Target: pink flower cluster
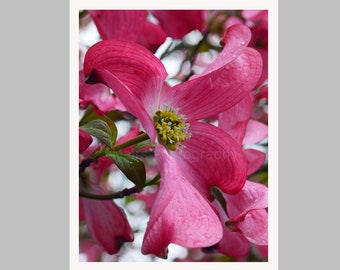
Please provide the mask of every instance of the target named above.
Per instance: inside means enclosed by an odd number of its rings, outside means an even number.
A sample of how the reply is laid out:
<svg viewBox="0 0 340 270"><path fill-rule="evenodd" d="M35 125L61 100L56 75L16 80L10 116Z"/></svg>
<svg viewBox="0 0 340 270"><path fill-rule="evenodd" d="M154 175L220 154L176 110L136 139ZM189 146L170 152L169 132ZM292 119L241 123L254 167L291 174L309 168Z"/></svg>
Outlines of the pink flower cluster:
<svg viewBox="0 0 340 270"><path fill-rule="evenodd" d="M210 11L122 10L88 10L89 14L99 32L101 39L86 51L83 67L79 72L79 104L82 109L92 103L98 115L117 110L131 114L148 136L160 176L160 180L156 195L150 200L141 192L134 197L144 199L149 203L149 219L144 235L141 251L143 255L150 254L167 259L169 244L176 244L187 248L220 253L243 261L253 247L263 258L267 258L268 238L268 194L267 185L248 179L264 165L266 157L264 152L245 146L259 143L269 135L263 116L254 118L260 94L265 97L267 74L267 11L244 13L243 19L227 15L220 38L222 46L213 62L207 64L203 72L190 76L188 80L172 85L167 84L168 73L162 61L154 54L167 38L180 39L193 30L207 31L211 25L206 19ZM110 254L117 254L124 243L134 241L134 234L123 209L112 200L96 200L80 197L80 219L86 222L89 233L100 248ZM106 194L110 189L102 179L115 165L106 157L101 157L87 168L87 181L80 188L96 194ZM92 136L79 129L80 162L90 157L94 152ZM121 140L126 141L139 134L139 129L134 129ZM132 153L130 147L125 153Z"/></svg>

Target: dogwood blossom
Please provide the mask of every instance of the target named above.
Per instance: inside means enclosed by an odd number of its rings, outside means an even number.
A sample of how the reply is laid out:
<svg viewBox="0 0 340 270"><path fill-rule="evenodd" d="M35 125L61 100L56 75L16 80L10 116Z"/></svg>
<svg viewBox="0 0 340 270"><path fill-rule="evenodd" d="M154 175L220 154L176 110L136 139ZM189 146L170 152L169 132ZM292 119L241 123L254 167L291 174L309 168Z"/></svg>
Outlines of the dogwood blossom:
<svg viewBox="0 0 340 270"><path fill-rule="evenodd" d="M234 106L252 90L258 81L262 70L262 60L257 50L246 47L251 37L250 29L243 25L236 25L229 28L225 38L225 47L213 63L201 74L193 76L190 80L171 87L163 88L167 73L162 63L148 50L136 43L112 39L99 42L90 48L85 56L84 73L88 83L103 83L112 89L128 111L139 119L151 142L156 144L155 153L161 174L161 182L158 194L151 212L142 247L142 253L147 254L151 253L163 258L167 257L167 247L171 242L187 247L200 247L212 245L220 241L222 237L222 227L217 214L209 200L210 187L216 186L229 195L240 191L245 184L247 173L247 161L240 145L229 134L214 126L199 120L216 115Z"/></svg>

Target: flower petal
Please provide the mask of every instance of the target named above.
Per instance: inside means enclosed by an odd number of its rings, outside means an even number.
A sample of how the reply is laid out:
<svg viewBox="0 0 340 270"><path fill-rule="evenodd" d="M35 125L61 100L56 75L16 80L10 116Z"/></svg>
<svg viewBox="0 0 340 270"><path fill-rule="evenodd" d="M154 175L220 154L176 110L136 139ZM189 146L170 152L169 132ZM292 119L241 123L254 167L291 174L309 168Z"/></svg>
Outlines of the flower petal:
<svg viewBox="0 0 340 270"><path fill-rule="evenodd" d="M177 161L168 154L166 149L159 144L156 150L156 158L161 170L161 182L159 191L150 214L150 219L147 226L143 241L142 250L142 254L154 254L160 257L166 258L167 254L167 246L171 243L177 244L189 248L196 248L209 246L217 243L222 238L222 227L217 215L208 200L201 195L183 176Z"/></svg>
<svg viewBox="0 0 340 270"><path fill-rule="evenodd" d="M257 245L268 245L268 214L265 209L256 209L258 210L253 210L248 212L248 213L245 217L244 221L239 223L238 227L242 232L245 237L252 243L256 244Z"/></svg>
<svg viewBox="0 0 340 270"><path fill-rule="evenodd" d="M210 124L198 122L191 122L189 129L191 133L191 138L184 142L182 151L171 153L179 163L182 170L188 175L188 179L192 179L192 184L206 195L210 190L206 187L217 186L224 192L232 194L241 190L245 183L247 174L247 162L241 147L234 139L222 130Z"/></svg>
<svg viewBox="0 0 340 270"><path fill-rule="evenodd" d="M151 117L158 107L159 95L167 74L163 65L150 51L135 43L126 41L112 40L104 40L91 47L86 53L84 63L84 73L89 83L93 83L102 82L112 89L129 112L140 119L144 128L148 133L152 140L155 138L155 131Z"/></svg>
<svg viewBox="0 0 340 270"><path fill-rule="evenodd" d="M247 159L248 165L248 172L247 174L248 176L252 174L262 167L266 158L266 154L263 152L255 149L247 148L249 149L244 149L244 153Z"/></svg>
<svg viewBox="0 0 340 270"><path fill-rule="evenodd" d="M152 15L155 16L166 33L171 37L176 39L181 39L187 34L193 30L198 30L200 31L203 27L203 11L199 10L152 10Z"/></svg>
<svg viewBox="0 0 340 270"><path fill-rule="evenodd" d="M246 183L241 191L236 194L232 195L228 194L223 194L226 201L227 209L230 218L235 220L244 216L251 210L258 209L263 209L268 207L268 189L265 185L258 183L250 181L246 181Z"/></svg>
<svg viewBox="0 0 340 270"><path fill-rule="evenodd" d="M223 227L223 236L221 240L216 246L216 250L228 256L237 257L243 256L247 254L250 250L250 246L248 241L243 235L243 234L238 231L231 232L225 225ZM225 212L221 206L220 203L215 200L213 204L218 211L220 218L221 224L224 224L229 219Z"/></svg>
<svg viewBox="0 0 340 270"><path fill-rule="evenodd" d="M81 198L79 198L79 221L84 221L85 219L85 214L84 209L83 202Z"/></svg>
<svg viewBox="0 0 340 270"><path fill-rule="evenodd" d="M88 11L92 18L102 39L111 39L109 38L122 39L132 41L136 41L142 31L147 14L147 10L88 10Z"/></svg>
<svg viewBox="0 0 340 270"><path fill-rule="evenodd" d="M244 236L244 235L238 232L231 232L225 225L223 228L223 237L221 241L217 244L216 249L217 250L222 253L228 256L235 257L240 257L246 255L250 250L250 246L248 240Z"/></svg>
<svg viewBox="0 0 340 270"><path fill-rule="evenodd" d="M164 103L171 107L179 109L179 113L184 114L189 121L198 120L213 116L227 110L242 100L254 87L257 83L262 71L262 61L261 56L256 50L249 48L245 48L242 54L230 62L211 72L194 78L188 81L175 85L164 99Z"/></svg>
<svg viewBox="0 0 340 270"><path fill-rule="evenodd" d="M83 70L79 70L79 96L80 104L86 106L89 102L94 104L100 112L106 113L112 110L117 110L126 111L125 107L121 103L118 98L114 97L110 92L110 89L105 85L100 83L91 85L85 83L85 79Z"/></svg>
<svg viewBox="0 0 340 270"><path fill-rule="evenodd" d="M166 40L167 36L161 27L157 24L147 21L145 21L142 33L139 37L137 41L139 44L149 49L150 51L155 52L162 43Z"/></svg>
<svg viewBox="0 0 340 270"><path fill-rule="evenodd" d="M215 60L210 64L202 74L195 75L195 77L201 76L211 72L224 66L239 56L244 50L247 46L251 38L251 33L250 29L246 26L241 24L236 24L228 27L221 41L224 45L223 50L219 54Z"/></svg>
<svg viewBox="0 0 340 270"><path fill-rule="evenodd" d="M240 144L241 144L245 135L246 130L248 122L252 113L252 109L253 103L250 93L244 97L240 102L226 111L219 114L218 119L218 126L225 131L230 135Z"/></svg>
<svg viewBox="0 0 340 270"><path fill-rule="evenodd" d="M96 262L100 260L102 255L103 251L102 247L97 244L91 239L81 239L80 244L80 253L82 253L86 255L86 261L89 262Z"/></svg>
<svg viewBox="0 0 340 270"><path fill-rule="evenodd" d="M93 139L89 134L81 129L79 129L79 153L83 153L90 145L92 143Z"/></svg>
<svg viewBox="0 0 340 270"><path fill-rule="evenodd" d="M254 120L250 120L248 123L245 134L242 144L254 144L258 143L264 139L268 136L268 126L261 122Z"/></svg>
<svg viewBox="0 0 340 270"><path fill-rule="evenodd" d="M131 242L134 238L133 231L128 222L126 215L123 210L112 201L108 200L97 200L82 198L83 204L85 211L86 223L89 231L94 240L99 244L110 254L116 254L124 243L125 242ZM104 194L103 190L99 186L95 187L93 186L96 194Z"/></svg>

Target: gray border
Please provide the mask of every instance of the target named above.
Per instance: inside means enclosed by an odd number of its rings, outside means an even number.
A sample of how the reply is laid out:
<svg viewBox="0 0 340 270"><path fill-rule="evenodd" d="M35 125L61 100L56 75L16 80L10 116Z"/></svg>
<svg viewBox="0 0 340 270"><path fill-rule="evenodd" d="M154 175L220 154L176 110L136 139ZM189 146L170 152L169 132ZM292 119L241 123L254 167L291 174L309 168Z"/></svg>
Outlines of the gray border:
<svg viewBox="0 0 340 270"><path fill-rule="evenodd" d="M2 84L1 113L1 191L0 202L1 224L1 269L34 269L69 269L69 263L69 158L69 66L69 1L39 1L35 0L26 2L5 2L0 19L2 32L1 45L1 80Z"/></svg>
<svg viewBox="0 0 340 270"><path fill-rule="evenodd" d="M316 269L333 268L339 265L339 187L339 123L339 62L339 31L338 10L334 5L330 6L330 1L319 1L289 2L279 1L279 114L279 260L280 270L293 269Z"/></svg>

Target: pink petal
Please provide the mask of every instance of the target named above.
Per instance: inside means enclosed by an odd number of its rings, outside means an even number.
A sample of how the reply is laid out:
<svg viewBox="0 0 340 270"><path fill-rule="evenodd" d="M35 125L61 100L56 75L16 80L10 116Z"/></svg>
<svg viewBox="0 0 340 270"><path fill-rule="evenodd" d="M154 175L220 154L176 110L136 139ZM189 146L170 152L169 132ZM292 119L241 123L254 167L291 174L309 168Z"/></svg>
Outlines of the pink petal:
<svg viewBox="0 0 340 270"><path fill-rule="evenodd" d="M105 85L100 83L91 85L85 83L85 79L83 70L79 70L79 98L81 105L85 106L89 103L93 103L97 107L99 111L104 113L108 112L112 110L119 110L124 111L126 110L119 100L110 93L110 89Z"/></svg>
<svg viewBox="0 0 340 270"><path fill-rule="evenodd" d="M257 245L268 245L268 215L265 209L259 209L257 210L253 210L248 212L248 213L245 217L244 221L239 223L239 228L247 239L252 243L256 244Z"/></svg>
<svg viewBox="0 0 340 270"><path fill-rule="evenodd" d="M261 54L263 61L263 71L258 83L257 86L261 86L267 79L268 81L268 48L256 48L257 51Z"/></svg>
<svg viewBox="0 0 340 270"><path fill-rule="evenodd" d="M84 73L90 83L101 82L110 87L119 98L128 111L139 119L152 140L156 137L153 121L150 116L152 116L158 107L159 95L163 84L167 74L163 65L150 51L135 43L125 41L113 40L105 40L96 44L90 48L85 56L84 67Z"/></svg>
<svg viewBox="0 0 340 270"><path fill-rule="evenodd" d="M266 99L264 100L268 101L268 85L267 84L263 85L260 89L260 92L254 96L255 98L255 102L259 102L262 99Z"/></svg>
<svg viewBox="0 0 340 270"><path fill-rule="evenodd" d="M224 45L224 47L215 60L215 61L210 64L203 73L195 76L201 76L211 72L224 66L236 58L243 53L249 42L251 38L251 33L250 29L246 26L241 24L237 24L229 27L226 31L221 41Z"/></svg>
<svg viewBox="0 0 340 270"><path fill-rule="evenodd" d="M254 19L261 18L262 14L267 14L267 11L257 10L243 10L242 12L242 16L247 19L250 20Z"/></svg>
<svg viewBox="0 0 340 270"><path fill-rule="evenodd" d="M241 190L245 183L247 174L247 162L241 147L234 139L222 130L210 124L198 122L192 122L189 129L192 137L183 143L184 147L181 151L171 153L179 163L181 168L193 185L206 195L210 189L206 187L217 186L224 192L232 194Z"/></svg>
<svg viewBox="0 0 340 270"><path fill-rule="evenodd" d="M246 130L249 119L252 114L253 101L250 93L244 97L240 102L226 111L219 114L218 119L218 126L225 131L230 135L240 144L241 144L245 135Z"/></svg>
<svg viewBox="0 0 340 270"><path fill-rule="evenodd" d="M134 235L124 212L123 209L116 205L113 201L107 200L97 200L82 198L84 207L87 227L90 233L94 240L104 248L109 254L113 254L117 253L120 249L124 242L130 242L134 240ZM98 194L104 194L103 190L96 187L93 193Z"/></svg>
<svg viewBox="0 0 340 270"><path fill-rule="evenodd" d="M223 224L223 236L221 240L216 246L216 250L228 256L236 257L240 257L246 255L250 250L250 246L248 240L239 232L238 231L232 232L224 225L227 220L229 219L225 212L222 208L220 204L215 200L213 203L216 209L217 209L220 216L221 224Z"/></svg>
<svg viewBox="0 0 340 270"><path fill-rule="evenodd" d="M98 158L96 163L92 163L91 166L99 175L101 175L108 170L109 170L113 163L111 159L110 158L106 156L101 156L103 157Z"/></svg>
<svg viewBox="0 0 340 270"><path fill-rule="evenodd" d="M85 214L84 209L83 202L81 198L79 198L79 221L84 221L85 219Z"/></svg>
<svg viewBox="0 0 340 270"><path fill-rule="evenodd" d="M165 98L163 102L171 107L179 109L179 113L184 114L189 121L199 120L216 115L227 110L242 100L246 96L248 92L252 90L257 83L262 71L262 60L260 54L252 48L245 48L242 54L227 64L211 72L174 86Z"/></svg>
<svg viewBox="0 0 340 270"><path fill-rule="evenodd" d="M199 10L153 10L152 13L157 19L164 30L167 34L169 36L176 39L181 39L187 34L193 30L201 30L203 27L203 11Z"/></svg>
<svg viewBox="0 0 340 270"><path fill-rule="evenodd" d="M252 174L261 168L262 164L263 165L266 158L266 154L264 152L254 149L250 149L250 148L248 149L244 149L244 153L247 159L248 165L248 172L247 174L248 176Z"/></svg>
<svg viewBox="0 0 340 270"><path fill-rule="evenodd" d="M79 153L83 153L90 145L92 143L93 139L89 134L81 129L79 129Z"/></svg>
<svg viewBox="0 0 340 270"><path fill-rule="evenodd" d="M248 240L244 236L244 235L238 232L231 232L225 225L223 228L223 237L216 247L216 250L228 256L236 257L240 257L246 255L250 250L250 246Z"/></svg>
<svg viewBox="0 0 340 270"><path fill-rule="evenodd" d="M161 44L163 44L166 39L167 36L161 27L157 24L152 23L148 21L145 21L142 33L139 37L137 41L139 44L149 49L150 51L155 52Z"/></svg>
<svg viewBox="0 0 340 270"><path fill-rule="evenodd" d="M141 35L144 24L146 20L147 12L146 10L88 10L95 24L102 39L111 39L109 38L122 39L132 41L136 41L139 36Z"/></svg>
<svg viewBox="0 0 340 270"><path fill-rule="evenodd" d="M224 194L225 199L227 207L227 211L231 219L236 220L246 215L250 210L259 209L263 209L268 207L268 189L265 185L258 183L250 181L246 181L246 183L241 191L236 194L232 195L228 194Z"/></svg>
<svg viewBox="0 0 340 270"><path fill-rule="evenodd" d="M88 239L81 239L80 244L80 253L85 253L86 255L87 262L94 262L99 261L103 252L102 248L93 241Z"/></svg>
<svg viewBox="0 0 340 270"><path fill-rule="evenodd" d="M95 24L102 39L118 39L134 41L154 52L165 40L167 36L161 27L147 20L147 10L88 10Z"/></svg>
<svg viewBox="0 0 340 270"><path fill-rule="evenodd" d="M248 123L246 130L245 136L244 136L242 144L254 144L258 143L264 139L268 136L268 126L264 124L261 122L254 120L250 120Z"/></svg>
<svg viewBox="0 0 340 270"><path fill-rule="evenodd" d="M159 144L156 150L156 158L161 170L161 182L158 194L154 203L144 237L142 248L142 254L153 254L160 257L167 258L167 246L171 243L177 244L189 248L196 248L209 246L217 243L222 238L222 227L217 215L211 206L208 200L201 195L183 176L177 161L168 154L166 149Z"/></svg>
<svg viewBox="0 0 340 270"><path fill-rule="evenodd" d="M102 156L96 161L98 162L92 162L88 170L91 174L88 176L88 180L91 184L95 185L99 185L102 179L103 175L104 174L110 170L110 169L114 164L110 158L106 156Z"/></svg>
<svg viewBox="0 0 340 270"><path fill-rule="evenodd" d="M241 18L233 16L230 16L227 20L224 25L225 28L231 27L232 25L239 24L243 24L243 22Z"/></svg>

